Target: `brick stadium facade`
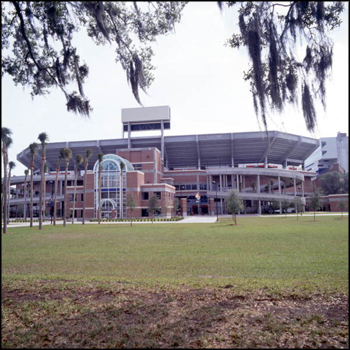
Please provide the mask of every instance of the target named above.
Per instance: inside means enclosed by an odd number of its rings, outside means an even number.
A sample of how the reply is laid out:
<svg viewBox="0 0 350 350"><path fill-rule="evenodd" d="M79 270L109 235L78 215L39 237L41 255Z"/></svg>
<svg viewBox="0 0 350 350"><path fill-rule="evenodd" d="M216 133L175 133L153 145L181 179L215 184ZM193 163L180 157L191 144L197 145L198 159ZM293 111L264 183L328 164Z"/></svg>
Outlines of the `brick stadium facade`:
<svg viewBox="0 0 350 350"><path fill-rule="evenodd" d="M104 154L102 165L101 208L103 218L129 218L131 214L127 206L127 195L131 193L137 202L132 217L147 217L148 200L155 193L159 199L160 215L168 217L176 215L208 215L225 214L224 200L232 188L236 189L244 202L244 213L249 214L270 212L272 203L280 205L285 199L292 203L299 196L302 204L306 204L306 197L312 193L312 181L317 173L304 170L303 163L319 146L318 140L275 131L263 132L236 133L172 136L164 137L164 129L170 129L170 109L167 107L124 110L123 139L49 143L46 148L46 158L50 171L46 176L46 214L52 199L56 174L54 170L60 148L70 148L74 154L69 166L67 193L64 199L64 170L62 165L59 174L57 200L58 216L71 216L75 200L75 218L81 219L84 201L87 219L96 218L98 206L98 167L97 154ZM29 195L24 199L24 175L11 178L11 186L15 187L10 200L10 217L23 216L24 201L27 202L27 217L29 213ZM73 160L76 154L84 155L87 149L91 149L93 153L88 166L85 199L83 195L84 183L84 170L79 171L75 199L74 196L74 167ZM38 207L41 176L34 174L34 216L38 215ZM146 130L161 130L161 136L131 138L131 131ZM24 165L29 166L29 150L25 149L16 158ZM41 159L40 150L35 160L35 173L39 175ZM174 208L175 197L179 198L180 208ZM121 171L120 166L121 162L127 166ZM128 137L124 139L124 132L128 132ZM138 117L133 119L134 111ZM152 113L156 116L153 120Z"/></svg>

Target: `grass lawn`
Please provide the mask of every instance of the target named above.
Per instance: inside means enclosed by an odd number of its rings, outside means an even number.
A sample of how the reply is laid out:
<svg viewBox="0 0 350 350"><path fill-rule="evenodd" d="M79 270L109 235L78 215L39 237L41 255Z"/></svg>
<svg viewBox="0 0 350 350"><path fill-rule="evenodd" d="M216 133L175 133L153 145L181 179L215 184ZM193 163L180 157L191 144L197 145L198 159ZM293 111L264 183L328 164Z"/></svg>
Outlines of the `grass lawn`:
<svg viewBox="0 0 350 350"><path fill-rule="evenodd" d="M236 227L228 217L212 224L183 224L179 223L130 225L89 225L45 226L40 232L37 227L9 227L7 235L2 234L3 347L198 347L348 347L348 217L332 216L314 217L281 217L275 218L239 217Z"/></svg>
<svg viewBox="0 0 350 350"><path fill-rule="evenodd" d="M267 286L276 288L289 286L308 287L316 286L326 290L345 291L348 285L348 219L337 217L320 217L314 222L312 217L302 217L297 221L295 217L265 218L247 218L238 218L238 226L233 226L228 218L214 224L178 224L116 225L88 225L46 226L40 231L36 228L9 228L9 235L2 235L2 278L26 278L30 277L52 279L104 280L170 284L212 285L217 286L228 284L250 289Z"/></svg>

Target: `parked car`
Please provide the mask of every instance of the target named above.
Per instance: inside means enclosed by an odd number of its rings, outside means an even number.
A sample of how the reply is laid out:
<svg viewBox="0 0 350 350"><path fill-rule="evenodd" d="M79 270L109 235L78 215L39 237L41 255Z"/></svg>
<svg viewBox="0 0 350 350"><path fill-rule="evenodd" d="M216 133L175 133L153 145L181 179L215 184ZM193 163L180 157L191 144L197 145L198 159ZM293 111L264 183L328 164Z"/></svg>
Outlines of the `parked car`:
<svg viewBox="0 0 350 350"><path fill-rule="evenodd" d="M295 208L289 208L285 211L288 213L295 213ZM278 209L273 212L275 213L280 213L280 210ZM283 214L284 213L286 212L282 210Z"/></svg>

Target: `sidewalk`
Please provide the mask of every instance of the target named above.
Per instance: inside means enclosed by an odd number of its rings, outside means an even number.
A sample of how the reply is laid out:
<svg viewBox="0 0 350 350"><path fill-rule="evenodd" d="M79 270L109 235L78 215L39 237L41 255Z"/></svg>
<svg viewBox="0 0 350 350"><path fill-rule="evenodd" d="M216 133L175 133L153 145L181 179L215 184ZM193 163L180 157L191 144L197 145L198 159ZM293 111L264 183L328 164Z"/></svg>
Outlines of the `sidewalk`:
<svg viewBox="0 0 350 350"><path fill-rule="evenodd" d="M216 216L187 216L183 220L175 221L154 221L153 224L168 224L189 223L211 223L216 222L217 218ZM8 224L8 227L29 227L30 223L29 222L25 223L18 222L16 223L12 223ZM101 224L129 224L130 226L130 221L118 222L107 222L101 221ZM152 221L145 221L137 222L133 220L133 224L152 224ZM51 225L51 220L47 220L43 222L43 225ZM84 224L98 224L98 222L91 222L87 219ZM56 220L56 225L63 225L63 220ZM78 225L82 225L82 222L75 220L74 224ZM39 226L39 222L34 222L32 226ZM71 219L66 221L66 224L72 224Z"/></svg>

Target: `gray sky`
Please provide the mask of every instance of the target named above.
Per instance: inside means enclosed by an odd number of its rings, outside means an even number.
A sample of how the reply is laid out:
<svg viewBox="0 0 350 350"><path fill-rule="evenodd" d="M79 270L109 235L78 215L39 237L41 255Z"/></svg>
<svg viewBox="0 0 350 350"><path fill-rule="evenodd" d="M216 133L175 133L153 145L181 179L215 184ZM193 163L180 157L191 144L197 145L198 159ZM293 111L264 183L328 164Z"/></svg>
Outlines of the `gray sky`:
<svg viewBox="0 0 350 350"><path fill-rule="evenodd" d="M243 81L243 71L247 70L249 61L245 48L232 49L223 45L233 32L238 33L236 26L237 18L232 9L220 13L216 2L192 2L185 7L181 23L176 26L175 33L158 38L154 48L155 56L153 60L155 80L147 94L139 93L145 107L152 106L169 105L171 109L171 129L166 131L164 135L200 134L234 132L261 131L263 127L255 115L248 83ZM17 86L6 76L2 78L2 125L12 129L13 144L9 152L9 159L17 163L13 175L23 175L25 167L17 161L16 156L32 142L39 142L37 138L41 132L46 132L51 142L122 138L121 109L140 107L134 98L121 66L114 61L114 49L108 46L100 47L95 46L90 39L80 35L78 49L80 55L90 67L90 74L84 90L94 109L89 119L67 112L65 97L58 89L52 91L48 96L31 99L30 89ZM334 55L332 77L327 84L327 111L318 105L318 121L316 132L312 134L307 131L301 111L290 107L282 114L270 114L268 121L268 129L281 131L314 138L327 137L335 137L339 131L348 133L348 75L349 60L348 43L348 5L346 1L342 25L330 34L334 42ZM148 135L143 133L132 133L134 137Z"/></svg>

